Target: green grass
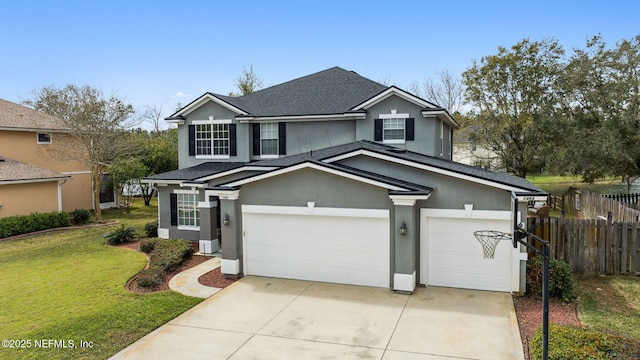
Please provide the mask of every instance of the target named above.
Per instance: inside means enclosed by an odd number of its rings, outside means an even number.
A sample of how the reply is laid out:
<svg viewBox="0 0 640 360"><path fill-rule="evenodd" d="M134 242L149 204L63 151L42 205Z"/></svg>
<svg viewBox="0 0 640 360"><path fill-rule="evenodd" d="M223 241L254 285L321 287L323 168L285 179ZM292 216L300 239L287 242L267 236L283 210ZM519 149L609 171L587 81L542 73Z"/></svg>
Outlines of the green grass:
<svg viewBox="0 0 640 360"><path fill-rule="evenodd" d="M579 297L579 313L582 324L590 329L617 334L636 339L640 339L640 277L624 276L578 276L577 289Z"/></svg>
<svg viewBox="0 0 640 360"><path fill-rule="evenodd" d="M112 355L146 334L197 304L201 299L187 297L170 291L143 295L128 293L124 287L125 282L145 267L146 259L143 254L129 250L105 246L102 235L118 225L62 231L19 239L0 242L0 339L30 340L32 349L0 348L0 359L46 358L51 359L105 359ZM157 212L157 206L145 207L137 201L130 215L118 210L104 213L105 219L115 219L128 226L134 226L144 235L143 225L155 219ZM61 348L35 349L35 339L74 340L75 348ZM93 348L79 348L80 340L93 343Z"/></svg>

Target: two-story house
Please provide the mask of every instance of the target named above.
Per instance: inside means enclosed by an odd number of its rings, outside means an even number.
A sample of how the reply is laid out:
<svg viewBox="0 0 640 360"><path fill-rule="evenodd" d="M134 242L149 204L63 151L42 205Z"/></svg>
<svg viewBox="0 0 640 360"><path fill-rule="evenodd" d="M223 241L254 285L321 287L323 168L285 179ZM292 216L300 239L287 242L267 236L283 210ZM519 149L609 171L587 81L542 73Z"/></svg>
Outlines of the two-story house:
<svg viewBox="0 0 640 360"><path fill-rule="evenodd" d="M91 170L84 164L77 161L68 161L54 151L57 142L66 141L69 130L60 119L15 103L0 99L0 156L3 160L0 165L0 217L23 215L36 212L65 211L69 212L79 208L92 209L94 204L91 186ZM113 205L113 192L105 190L105 197L102 206L107 207Z"/></svg>
<svg viewBox="0 0 640 360"><path fill-rule="evenodd" d="M452 162L452 133L458 126L447 110L394 86L386 86L344 69L335 67L236 98L210 93L204 94L165 120L178 125L180 169L146 178L159 189L159 237L199 240L201 252L215 252L221 242L223 273L228 276L257 275L385 287L411 292L417 284L447 286L504 291L517 291L521 288L522 254L507 242L499 245L494 260L483 259L481 248L472 231L485 229L509 232L513 229L513 196L525 207L528 198L545 195L540 189L523 179Z"/></svg>

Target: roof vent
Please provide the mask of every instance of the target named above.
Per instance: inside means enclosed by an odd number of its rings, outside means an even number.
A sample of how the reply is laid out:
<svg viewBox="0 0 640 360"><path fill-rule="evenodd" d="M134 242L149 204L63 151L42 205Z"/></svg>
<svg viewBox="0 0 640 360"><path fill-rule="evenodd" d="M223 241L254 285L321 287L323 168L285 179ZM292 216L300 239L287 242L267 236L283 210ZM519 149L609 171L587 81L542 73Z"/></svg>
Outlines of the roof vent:
<svg viewBox="0 0 640 360"><path fill-rule="evenodd" d="M6 160L4 158L0 157L0 162L4 162Z"/></svg>

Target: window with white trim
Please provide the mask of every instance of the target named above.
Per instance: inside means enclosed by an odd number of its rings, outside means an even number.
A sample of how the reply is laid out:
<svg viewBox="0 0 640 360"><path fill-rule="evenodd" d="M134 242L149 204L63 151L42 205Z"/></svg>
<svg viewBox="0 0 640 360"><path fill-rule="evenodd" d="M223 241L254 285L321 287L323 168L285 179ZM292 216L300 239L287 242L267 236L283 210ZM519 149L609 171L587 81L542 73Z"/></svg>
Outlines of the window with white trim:
<svg viewBox="0 0 640 360"><path fill-rule="evenodd" d="M278 123L261 123L260 126L260 138L261 156L278 156Z"/></svg>
<svg viewBox="0 0 640 360"><path fill-rule="evenodd" d="M400 142L404 143L405 139L405 118L390 118L388 119L383 119L383 142L391 143L396 142Z"/></svg>
<svg viewBox="0 0 640 360"><path fill-rule="evenodd" d="M199 210L197 202L197 194L193 193L177 193L177 201L178 223L179 227L195 228L199 228L200 225L199 220Z"/></svg>
<svg viewBox="0 0 640 360"><path fill-rule="evenodd" d="M207 158L228 158L230 154L230 147L229 120L223 120L219 121L214 120L205 122L194 121L195 127L195 143L196 157Z"/></svg>
<svg viewBox="0 0 640 360"><path fill-rule="evenodd" d="M50 134L42 133L37 133L37 144L51 144L51 136Z"/></svg>

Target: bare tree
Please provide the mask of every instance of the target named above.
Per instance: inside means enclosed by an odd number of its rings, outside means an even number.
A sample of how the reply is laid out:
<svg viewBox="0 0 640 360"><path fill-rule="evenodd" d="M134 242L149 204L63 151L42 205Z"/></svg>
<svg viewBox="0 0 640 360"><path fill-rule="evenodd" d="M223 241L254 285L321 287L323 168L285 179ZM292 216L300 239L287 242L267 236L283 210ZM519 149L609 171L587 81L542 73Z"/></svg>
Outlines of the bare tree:
<svg viewBox="0 0 640 360"><path fill-rule="evenodd" d="M91 169L95 216L98 222L102 222L102 217L99 202L103 176L109 164L115 159L124 154L131 154L131 147L127 146L128 133L124 130L135 125L133 116L134 110L132 105L126 103L114 95L106 98L101 91L88 85L80 86L70 84L62 88L49 86L33 91L34 99L24 102L35 109L52 115L62 120L69 131L59 136L60 140L53 143L49 150L50 154L62 160L81 162Z"/></svg>
<svg viewBox="0 0 640 360"><path fill-rule="evenodd" d="M437 79L430 78L426 78L423 84L423 90L419 93L427 99L446 109L451 113L461 112L466 102L464 95L465 87L460 76L452 74L449 70L445 69L437 72ZM417 84L412 85L417 88Z"/></svg>
<svg viewBox="0 0 640 360"><path fill-rule="evenodd" d="M153 134L160 134L161 129L160 128L161 121L163 120L162 114L164 106L166 103L159 105L156 104L152 106L146 104L142 117L145 122L150 123L153 127Z"/></svg>

